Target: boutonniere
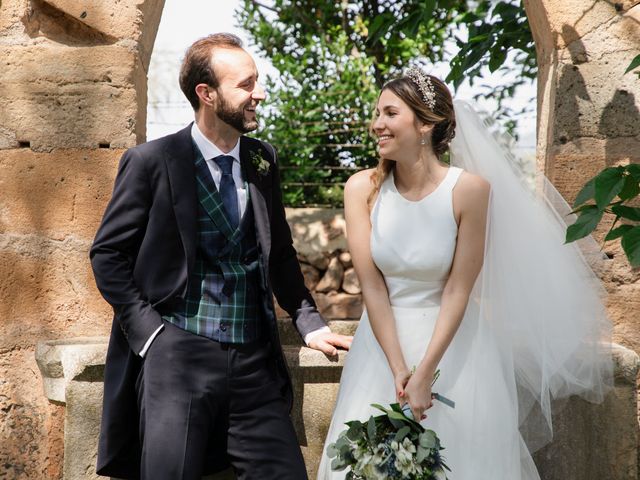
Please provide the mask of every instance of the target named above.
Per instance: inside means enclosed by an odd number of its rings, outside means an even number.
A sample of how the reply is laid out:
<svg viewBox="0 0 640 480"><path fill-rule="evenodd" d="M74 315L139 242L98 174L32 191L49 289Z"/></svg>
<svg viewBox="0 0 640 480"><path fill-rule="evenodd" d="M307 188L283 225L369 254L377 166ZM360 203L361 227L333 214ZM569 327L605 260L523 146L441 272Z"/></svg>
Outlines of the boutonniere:
<svg viewBox="0 0 640 480"><path fill-rule="evenodd" d="M250 154L252 164L260 175L265 176L269 173L270 168L270 164L262 155L262 151L251 151Z"/></svg>

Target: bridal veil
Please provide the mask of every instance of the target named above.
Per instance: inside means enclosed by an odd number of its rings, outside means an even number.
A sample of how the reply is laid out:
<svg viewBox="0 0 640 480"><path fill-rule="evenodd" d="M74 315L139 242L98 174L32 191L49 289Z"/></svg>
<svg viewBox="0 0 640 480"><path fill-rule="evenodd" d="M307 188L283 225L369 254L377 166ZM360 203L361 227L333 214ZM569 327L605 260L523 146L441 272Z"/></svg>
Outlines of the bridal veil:
<svg viewBox="0 0 640 480"><path fill-rule="evenodd" d="M480 314L478 338L492 337L499 346L503 372L513 386L512 399L517 399L520 430L529 450L535 451L550 441L552 436L552 399L554 407L561 404L560 400L574 394L593 402L600 402L612 384L611 325L602 302L603 290L586 257L598 259L598 250L593 241L581 250L577 244L564 244L568 206L548 180L542 176L535 181L528 179L512 160L510 151L505 146L505 136L498 133L493 122L465 101L455 100L454 105L457 125L455 137L451 144L451 164L483 177L491 183L491 193L484 264L469 301Z"/></svg>

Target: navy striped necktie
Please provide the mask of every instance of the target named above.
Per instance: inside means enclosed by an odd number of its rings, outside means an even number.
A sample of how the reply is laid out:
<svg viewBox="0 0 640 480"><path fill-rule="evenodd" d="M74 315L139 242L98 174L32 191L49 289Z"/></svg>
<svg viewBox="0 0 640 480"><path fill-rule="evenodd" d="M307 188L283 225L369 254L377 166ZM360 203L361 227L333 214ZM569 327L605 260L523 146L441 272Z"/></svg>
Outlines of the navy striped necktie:
<svg viewBox="0 0 640 480"><path fill-rule="evenodd" d="M230 224L233 229L237 228L239 224L239 213L237 191L232 172L232 166L234 161L234 157L227 155L221 155L213 159L220 168L222 172L219 188L219 192Z"/></svg>

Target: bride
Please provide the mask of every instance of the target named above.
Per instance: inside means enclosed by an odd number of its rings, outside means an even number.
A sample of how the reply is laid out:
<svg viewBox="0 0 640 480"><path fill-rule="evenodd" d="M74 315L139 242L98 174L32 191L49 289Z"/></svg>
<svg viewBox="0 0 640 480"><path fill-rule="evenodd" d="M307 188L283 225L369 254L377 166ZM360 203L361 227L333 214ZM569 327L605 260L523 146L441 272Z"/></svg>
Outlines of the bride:
<svg viewBox="0 0 640 480"><path fill-rule="evenodd" d="M347 472L332 472L326 449L351 420L365 420L377 411L369 404L408 403L413 416L439 435L452 480L540 480L530 453L551 441L551 399L579 394L591 401L601 401L611 384L610 325L599 297L598 281L575 245L563 245L565 224L548 201L554 191L544 178L536 194L512 166L498 136L492 135L488 125L468 103L453 100L444 82L413 67L404 76L386 83L379 97L372 129L378 141L379 163L377 168L357 172L344 187L348 244L362 288L365 308L344 367L339 392L318 475L319 480L344 479ZM433 399L431 385L436 369L441 373L433 390L455 402L455 409ZM441 160L450 147L451 166Z"/></svg>

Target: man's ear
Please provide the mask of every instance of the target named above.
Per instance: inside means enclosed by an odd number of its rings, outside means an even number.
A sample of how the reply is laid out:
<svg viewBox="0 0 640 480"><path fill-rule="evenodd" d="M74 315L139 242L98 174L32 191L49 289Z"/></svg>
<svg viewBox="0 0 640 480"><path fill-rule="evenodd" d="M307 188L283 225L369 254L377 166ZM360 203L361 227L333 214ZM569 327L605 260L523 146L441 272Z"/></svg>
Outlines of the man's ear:
<svg viewBox="0 0 640 480"><path fill-rule="evenodd" d="M195 87L196 93L202 103L209 106L213 106L216 100L216 90L203 83L199 84Z"/></svg>

